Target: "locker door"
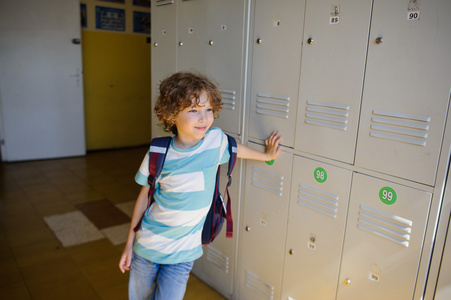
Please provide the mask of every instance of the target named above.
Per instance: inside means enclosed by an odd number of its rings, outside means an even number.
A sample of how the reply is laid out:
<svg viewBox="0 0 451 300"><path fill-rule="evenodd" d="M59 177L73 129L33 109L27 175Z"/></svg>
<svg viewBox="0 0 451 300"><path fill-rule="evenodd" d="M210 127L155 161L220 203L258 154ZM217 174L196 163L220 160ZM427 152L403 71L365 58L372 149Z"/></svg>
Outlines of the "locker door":
<svg viewBox="0 0 451 300"><path fill-rule="evenodd" d="M352 187L343 253L337 300L364 299L368 300L377 299L397 300L402 299L412 299L414 290L431 199L430 193L360 174L354 174L352 183Z"/></svg>
<svg viewBox="0 0 451 300"><path fill-rule="evenodd" d="M235 272L236 256L236 249L238 237L239 223L240 189L241 191L241 159L237 159L232 175L232 183L229 189L231 199L233 224L233 238L226 238L226 225L225 223L219 236L209 245L203 248L204 253L202 257L196 261L193 269L193 273L202 280L229 299L233 293L233 281ZM227 175L228 165L224 163L221 167L220 191L223 195L228 182ZM235 136L237 143L240 143L239 139Z"/></svg>
<svg viewBox="0 0 451 300"><path fill-rule="evenodd" d="M180 0L178 7L178 32L177 71L189 71L205 73L206 69L206 61L205 59L207 43L205 37L206 37L207 23L206 12L209 1L205 0L187 1Z"/></svg>
<svg viewBox="0 0 451 300"><path fill-rule="evenodd" d="M352 173L351 171L305 158L294 156L287 235L286 251L285 256L282 295L282 299L317 299L322 300L335 299L341 258Z"/></svg>
<svg viewBox="0 0 451 300"><path fill-rule="evenodd" d="M220 113L220 118L216 120L214 126L218 126L224 130L238 134L241 133L243 102L243 90L245 82L244 72L245 56L245 42L244 38L247 31L245 21L245 0L228 1L218 0L210 0L206 16L207 20L207 34L204 41L208 44L206 57L207 65L207 75L215 79L218 84L222 94L222 99L224 104L223 109Z"/></svg>
<svg viewBox="0 0 451 300"><path fill-rule="evenodd" d="M362 91L372 0L351 0L336 2L328 0L307 1L304 30L304 44L302 56L297 128L296 133L295 148L300 150L352 164L354 160L354 155Z"/></svg>
<svg viewBox="0 0 451 300"><path fill-rule="evenodd" d="M451 2L442 0L420 1L403 1L375 0L373 11L368 55L355 165L430 185L434 185L448 104L450 95L451 79L451 41L450 37L451 25Z"/></svg>
<svg viewBox="0 0 451 300"><path fill-rule="evenodd" d="M268 300L280 299L280 293L282 277L288 210L290 184L289 180L291 172L292 160L292 155L282 151L272 166L262 162L247 160L246 165L246 179L245 184L243 221L241 225L240 248L239 295L236 299L264 299ZM264 151L263 147L257 149Z"/></svg>
<svg viewBox="0 0 451 300"><path fill-rule="evenodd" d="M159 85L162 80L168 76L176 72L176 59L177 23L177 4L172 0L167 0L165 1L151 1L151 8L152 12L151 25L152 46L151 51L151 92L152 114L152 137L167 135L158 125L158 120L153 112L153 108L159 93Z"/></svg>
<svg viewBox="0 0 451 300"><path fill-rule="evenodd" d="M250 41L253 45L252 62L252 76L249 112L250 117L249 124L249 137L264 139L275 129L282 133L284 145L293 146L296 123L296 111L298 99L298 93L302 38L305 1L287 1L259 0L254 2L254 11L253 36Z"/></svg>

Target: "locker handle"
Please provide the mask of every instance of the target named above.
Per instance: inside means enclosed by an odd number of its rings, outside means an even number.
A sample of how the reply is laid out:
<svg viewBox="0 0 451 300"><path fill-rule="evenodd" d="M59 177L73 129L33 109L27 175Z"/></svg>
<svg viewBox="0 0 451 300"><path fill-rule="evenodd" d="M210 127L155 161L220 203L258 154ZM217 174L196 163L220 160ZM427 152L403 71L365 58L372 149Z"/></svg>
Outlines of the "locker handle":
<svg viewBox="0 0 451 300"><path fill-rule="evenodd" d="M210 45L213 45L214 44L213 40L211 40L207 43Z"/></svg>
<svg viewBox="0 0 451 300"><path fill-rule="evenodd" d="M295 249L290 249L289 252L290 255L293 255L295 251L293 250Z"/></svg>
<svg viewBox="0 0 451 300"><path fill-rule="evenodd" d="M258 38L256 41L257 44L261 44L262 43L262 39Z"/></svg>
<svg viewBox="0 0 451 300"><path fill-rule="evenodd" d="M250 226L246 226L245 229L246 231L250 231L251 230Z"/></svg>
<svg viewBox="0 0 451 300"><path fill-rule="evenodd" d="M346 283L344 284L348 286L351 285L351 281L348 277L347 279L345 279L344 283Z"/></svg>
<svg viewBox="0 0 451 300"><path fill-rule="evenodd" d="M158 43L156 41L154 44L154 47L158 47Z"/></svg>
<svg viewBox="0 0 451 300"><path fill-rule="evenodd" d="M377 37L375 41L376 44L382 44L383 42L383 38L381 37Z"/></svg>
<svg viewBox="0 0 451 300"><path fill-rule="evenodd" d="M179 42L179 46L183 46L183 42Z"/></svg>
<svg viewBox="0 0 451 300"><path fill-rule="evenodd" d="M307 43L310 44L314 43L313 42L313 37L312 39L311 37L307 39Z"/></svg>

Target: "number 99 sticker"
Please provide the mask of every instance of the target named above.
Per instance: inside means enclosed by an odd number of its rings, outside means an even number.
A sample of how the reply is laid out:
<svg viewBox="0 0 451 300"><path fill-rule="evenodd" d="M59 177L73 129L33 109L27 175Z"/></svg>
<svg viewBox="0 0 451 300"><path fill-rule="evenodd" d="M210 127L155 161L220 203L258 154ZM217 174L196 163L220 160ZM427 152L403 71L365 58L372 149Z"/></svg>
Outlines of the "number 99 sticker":
<svg viewBox="0 0 451 300"><path fill-rule="evenodd" d="M394 189L390 187L384 187L380 189L379 193L379 197L382 202L387 205L391 205L395 203L397 199L397 195Z"/></svg>

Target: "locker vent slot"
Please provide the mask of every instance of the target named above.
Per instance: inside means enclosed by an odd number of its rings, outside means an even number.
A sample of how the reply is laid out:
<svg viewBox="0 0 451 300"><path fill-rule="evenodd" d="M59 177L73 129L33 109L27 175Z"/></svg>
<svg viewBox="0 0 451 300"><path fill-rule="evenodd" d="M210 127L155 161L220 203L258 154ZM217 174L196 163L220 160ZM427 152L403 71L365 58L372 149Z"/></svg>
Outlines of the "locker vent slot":
<svg viewBox="0 0 451 300"><path fill-rule="evenodd" d="M412 228L413 222L407 219L378 210L364 205L360 205L357 227L361 229L406 247L408 247Z"/></svg>
<svg viewBox="0 0 451 300"><path fill-rule="evenodd" d="M430 117L426 116L415 115L393 112L377 110L373 110L370 128L370 136L416 145L421 146L426 146L426 142L428 135L430 121Z"/></svg>
<svg viewBox="0 0 451 300"><path fill-rule="evenodd" d="M283 176L277 174L272 172L261 169L257 167L252 167L252 178L251 182L254 186L258 187L275 194L282 197L283 185Z"/></svg>
<svg viewBox="0 0 451 300"><path fill-rule="evenodd" d="M156 0L156 4L157 8L159 6L169 5L174 3L174 0Z"/></svg>
<svg viewBox="0 0 451 300"><path fill-rule="evenodd" d="M232 90L220 90L220 91L222 95L223 108L231 110L235 110L236 106L236 91Z"/></svg>
<svg viewBox="0 0 451 300"><path fill-rule="evenodd" d="M229 270L229 257L224 254L210 245L206 247L207 260L209 261L218 267L227 274L228 274Z"/></svg>
<svg viewBox="0 0 451 300"><path fill-rule="evenodd" d="M327 103L309 100L308 99L306 104L305 119L306 124L322 126L334 129L346 131L347 127L349 112L349 105L345 105L332 103Z"/></svg>
<svg viewBox="0 0 451 300"><path fill-rule="evenodd" d="M273 95L262 93L257 93L257 100L256 111L257 113L277 117L288 119L289 115L289 105L290 97L288 96L277 95Z"/></svg>
<svg viewBox="0 0 451 300"><path fill-rule="evenodd" d="M338 217L337 216L339 196L307 185L301 183L299 186L298 204L305 206L318 212L334 218Z"/></svg>
<svg viewBox="0 0 451 300"><path fill-rule="evenodd" d="M246 270L246 286L264 298L269 300L273 300L274 298L274 286L248 270Z"/></svg>

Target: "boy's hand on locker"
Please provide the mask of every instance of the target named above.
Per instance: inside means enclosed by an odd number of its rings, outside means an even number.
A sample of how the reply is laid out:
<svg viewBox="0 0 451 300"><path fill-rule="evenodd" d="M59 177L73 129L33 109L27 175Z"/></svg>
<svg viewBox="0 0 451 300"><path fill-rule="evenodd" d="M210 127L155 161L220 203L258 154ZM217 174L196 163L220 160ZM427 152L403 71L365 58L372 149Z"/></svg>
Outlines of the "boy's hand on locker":
<svg viewBox="0 0 451 300"><path fill-rule="evenodd" d="M266 150L265 148L265 153L268 157L267 161L270 161L275 159L279 155L281 150L281 146L278 144L282 141L282 137L279 132L272 132L272 134L265 140Z"/></svg>

